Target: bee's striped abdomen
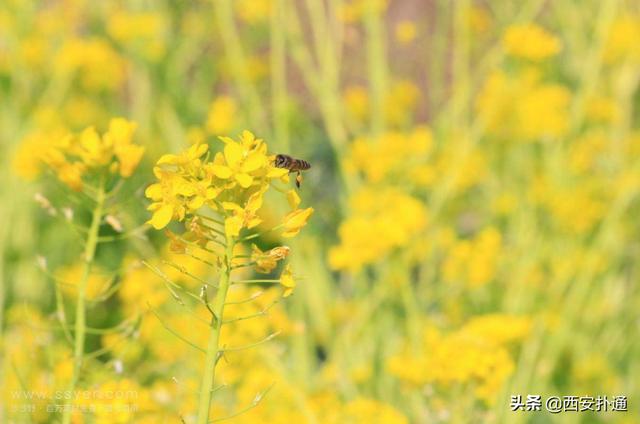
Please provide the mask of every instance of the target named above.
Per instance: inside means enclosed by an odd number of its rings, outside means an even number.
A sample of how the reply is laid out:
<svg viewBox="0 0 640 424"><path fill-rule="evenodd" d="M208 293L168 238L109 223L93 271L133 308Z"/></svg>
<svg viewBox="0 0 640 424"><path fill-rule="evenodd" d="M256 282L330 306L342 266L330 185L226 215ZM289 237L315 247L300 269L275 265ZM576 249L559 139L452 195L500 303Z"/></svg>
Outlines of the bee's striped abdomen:
<svg viewBox="0 0 640 424"><path fill-rule="evenodd" d="M295 159L290 156L282 154L277 154L275 160L274 165L278 168L283 168L293 172L306 170L311 167L310 163L304 160L300 159Z"/></svg>
<svg viewBox="0 0 640 424"><path fill-rule="evenodd" d="M295 170L306 170L310 168L311 167L310 163L304 160L300 159L296 159L295 162L295 166L297 169Z"/></svg>

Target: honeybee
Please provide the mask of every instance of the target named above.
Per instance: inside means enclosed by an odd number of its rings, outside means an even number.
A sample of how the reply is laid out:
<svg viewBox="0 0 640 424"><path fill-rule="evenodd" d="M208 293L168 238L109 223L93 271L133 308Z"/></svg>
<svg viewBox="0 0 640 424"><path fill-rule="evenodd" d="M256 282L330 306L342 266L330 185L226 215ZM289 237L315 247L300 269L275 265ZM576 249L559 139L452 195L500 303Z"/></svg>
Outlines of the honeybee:
<svg viewBox="0 0 640 424"><path fill-rule="evenodd" d="M278 168L288 169L290 173L294 172L297 173L296 178L296 185L299 189L302 181L302 177L301 173L302 171L310 169L311 167L310 163L304 160L294 158L288 155L282 154L278 154L275 158L274 165Z"/></svg>

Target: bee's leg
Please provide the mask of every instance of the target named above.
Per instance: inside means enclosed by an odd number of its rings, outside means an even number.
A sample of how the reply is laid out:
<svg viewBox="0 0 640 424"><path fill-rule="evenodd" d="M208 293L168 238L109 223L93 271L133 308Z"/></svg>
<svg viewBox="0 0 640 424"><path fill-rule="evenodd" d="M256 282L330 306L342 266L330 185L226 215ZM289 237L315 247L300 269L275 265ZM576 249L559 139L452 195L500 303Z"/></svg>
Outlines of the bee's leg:
<svg viewBox="0 0 640 424"><path fill-rule="evenodd" d="M298 171L296 177L296 187L299 189L302 181L302 176L300 171Z"/></svg>

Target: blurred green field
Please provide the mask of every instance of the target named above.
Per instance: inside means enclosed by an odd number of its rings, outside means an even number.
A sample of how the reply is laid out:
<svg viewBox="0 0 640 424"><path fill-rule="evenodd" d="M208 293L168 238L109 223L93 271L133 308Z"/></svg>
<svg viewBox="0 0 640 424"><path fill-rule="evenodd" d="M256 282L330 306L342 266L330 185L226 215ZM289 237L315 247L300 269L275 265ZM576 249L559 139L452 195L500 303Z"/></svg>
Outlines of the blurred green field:
<svg viewBox="0 0 640 424"><path fill-rule="evenodd" d="M0 423L400 423L640 423L640 124L640 3L633 0L453 0L3 0L0 4L0 286ZM276 153L308 160L299 189L273 161Z"/></svg>

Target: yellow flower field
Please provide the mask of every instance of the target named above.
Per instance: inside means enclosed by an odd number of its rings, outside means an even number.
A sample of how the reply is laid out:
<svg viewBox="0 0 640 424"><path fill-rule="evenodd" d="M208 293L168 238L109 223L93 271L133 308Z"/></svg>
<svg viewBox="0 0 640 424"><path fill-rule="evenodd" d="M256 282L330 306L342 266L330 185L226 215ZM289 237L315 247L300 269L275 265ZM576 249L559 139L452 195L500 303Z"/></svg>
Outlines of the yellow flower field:
<svg viewBox="0 0 640 424"><path fill-rule="evenodd" d="M328 424L519 423L640 423L640 3L632 0L454 0L3 0L0 4L0 302L0 423L293 423Z"/></svg>

